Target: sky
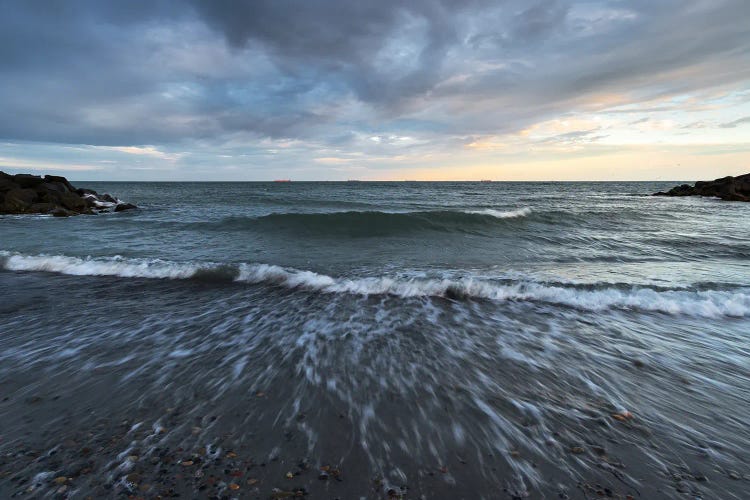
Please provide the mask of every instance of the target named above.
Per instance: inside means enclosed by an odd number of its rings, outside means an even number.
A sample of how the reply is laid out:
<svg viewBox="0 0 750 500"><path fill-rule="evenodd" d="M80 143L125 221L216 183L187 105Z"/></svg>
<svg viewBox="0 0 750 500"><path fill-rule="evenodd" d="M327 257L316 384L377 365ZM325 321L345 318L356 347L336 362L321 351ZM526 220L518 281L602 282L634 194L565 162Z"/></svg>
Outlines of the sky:
<svg viewBox="0 0 750 500"><path fill-rule="evenodd" d="M74 180L406 180L698 180L750 172L750 0L389 0L367 1L339 0L174 0L82 1L0 0L0 171L62 174Z"/></svg>

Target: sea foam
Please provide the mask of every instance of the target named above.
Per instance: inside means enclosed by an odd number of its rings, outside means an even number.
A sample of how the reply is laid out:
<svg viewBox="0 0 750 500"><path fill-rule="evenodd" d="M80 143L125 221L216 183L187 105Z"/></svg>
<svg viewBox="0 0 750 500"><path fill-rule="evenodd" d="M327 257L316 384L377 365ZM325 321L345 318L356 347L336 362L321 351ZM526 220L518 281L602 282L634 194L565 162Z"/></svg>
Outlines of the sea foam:
<svg viewBox="0 0 750 500"><path fill-rule="evenodd" d="M486 209L470 211L467 213L483 215L488 215L500 219L525 217L532 213L532 209L528 207L524 207L519 209L507 211L502 211L494 209Z"/></svg>
<svg viewBox="0 0 750 500"><path fill-rule="evenodd" d="M704 317L750 317L750 289L718 290L668 290L645 287L624 288L611 286L593 288L525 280L518 280L511 283L477 277L443 279L375 277L333 277L325 274L267 264L228 264L177 262L154 259L139 259L120 257L77 257L53 255L27 255L0 251L0 269L12 271L38 271L83 276L115 276L129 278L175 279L208 279L255 284L262 284L334 294L371 295L388 295L402 297L440 297L455 300L487 300L499 302L524 302L568 307L589 311L626 310Z"/></svg>

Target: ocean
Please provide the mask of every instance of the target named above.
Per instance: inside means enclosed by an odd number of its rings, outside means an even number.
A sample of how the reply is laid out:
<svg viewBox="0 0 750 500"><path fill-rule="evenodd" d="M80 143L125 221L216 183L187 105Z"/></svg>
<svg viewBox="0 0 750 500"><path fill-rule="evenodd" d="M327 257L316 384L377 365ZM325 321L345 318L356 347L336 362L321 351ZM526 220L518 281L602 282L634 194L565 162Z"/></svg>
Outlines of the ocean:
<svg viewBox="0 0 750 500"><path fill-rule="evenodd" d="M350 498L747 498L750 485L750 205L696 197L670 198L648 196L680 182L628 183L462 183L458 182L122 183L73 182L139 205L141 210L61 219L42 216L0 216L0 498L27 497Z"/></svg>

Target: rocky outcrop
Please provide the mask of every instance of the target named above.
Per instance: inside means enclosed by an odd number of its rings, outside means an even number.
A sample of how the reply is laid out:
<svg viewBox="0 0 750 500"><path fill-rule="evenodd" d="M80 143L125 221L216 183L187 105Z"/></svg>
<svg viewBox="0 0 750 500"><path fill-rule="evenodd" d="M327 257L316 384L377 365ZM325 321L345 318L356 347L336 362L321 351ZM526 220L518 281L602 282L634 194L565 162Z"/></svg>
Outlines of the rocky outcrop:
<svg viewBox="0 0 750 500"><path fill-rule="evenodd" d="M82 214L94 214L104 212L117 212L138 208L130 203L123 203L108 194L100 194L90 189L76 188L64 177L48 175L43 177L27 174L21 174L11 175L0 171L0 214L48 214L61 217Z"/></svg>
<svg viewBox="0 0 750 500"><path fill-rule="evenodd" d="M717 197L723 200L732 201L750 201L750 173L735 177L730 176L710 181L697 181L693 187L688 184L679 185L666 192L660 192L654 193L654 196L700 196Z"/></svg>

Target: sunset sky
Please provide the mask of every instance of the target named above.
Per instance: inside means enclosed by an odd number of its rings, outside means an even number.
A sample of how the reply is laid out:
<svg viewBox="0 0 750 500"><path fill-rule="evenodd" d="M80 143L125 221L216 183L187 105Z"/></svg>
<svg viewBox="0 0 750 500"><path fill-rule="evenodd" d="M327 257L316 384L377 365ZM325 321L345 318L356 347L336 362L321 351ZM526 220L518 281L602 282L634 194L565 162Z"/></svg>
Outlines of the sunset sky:
<svg viewBox="0 0 750 500"><path fill-rule="evenodd" d="M0 0L0 171L55 173L82 180L339 180L473 180L694 180L750 172L750 0L599 0L336 1L15 1Z"/></svg>

